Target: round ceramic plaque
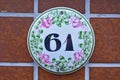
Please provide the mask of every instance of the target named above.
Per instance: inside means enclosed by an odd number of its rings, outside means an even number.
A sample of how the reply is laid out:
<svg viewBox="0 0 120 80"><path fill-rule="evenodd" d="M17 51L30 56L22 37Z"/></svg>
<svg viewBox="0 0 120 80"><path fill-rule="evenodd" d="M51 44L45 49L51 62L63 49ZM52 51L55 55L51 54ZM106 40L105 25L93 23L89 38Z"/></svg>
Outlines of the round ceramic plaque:
<svg viewBox="0 0 120 80"><path fill-rule="evenodd" d="M87 62L91 55L93 51L95 39L94 41L94 33L92 28L90 24L82 14L77 11L70 8L62 7L57 7L48 10L40 14L34 21L31 26L29 30L28 37L28 45L29 51L32 57L37 64L42 68L50 72L57 74L67 74L75 71L79 69Z"/></svg>

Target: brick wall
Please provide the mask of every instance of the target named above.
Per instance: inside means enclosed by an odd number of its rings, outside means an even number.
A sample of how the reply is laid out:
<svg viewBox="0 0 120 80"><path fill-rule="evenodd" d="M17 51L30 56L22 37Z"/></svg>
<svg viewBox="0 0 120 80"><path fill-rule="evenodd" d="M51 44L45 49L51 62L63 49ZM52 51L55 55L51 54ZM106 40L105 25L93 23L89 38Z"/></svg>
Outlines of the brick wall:
<svg viewBox="0 0 120 80"><path fill-rule="evenodd" d="M119 80L120 78L120 26L120 0L1 0L0 3L0 80ZM81 69L74 73L67 75L60 76L49 73L43 70L35 64L29 54L27 47L27 36L28 30L32 22L37 15L46 10L53 7L57 7L60 6L69 7L77 10L86 16L91 23L94 29L96 42L94 51L92 56L89 62Z"/></svg>

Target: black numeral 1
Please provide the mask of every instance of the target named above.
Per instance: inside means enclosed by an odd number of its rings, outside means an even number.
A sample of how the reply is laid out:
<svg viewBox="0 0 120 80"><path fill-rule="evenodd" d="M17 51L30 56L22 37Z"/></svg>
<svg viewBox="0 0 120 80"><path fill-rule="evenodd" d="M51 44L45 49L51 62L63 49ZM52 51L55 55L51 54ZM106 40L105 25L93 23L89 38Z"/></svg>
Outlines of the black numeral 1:
<svg viewBox="0 0 120 80"><path fill-rule="evenodd" d="M68 34L67 39L64 41L68 42L66 44L66 51L73 51L73 45L71 37L71 34Z"/></svg>

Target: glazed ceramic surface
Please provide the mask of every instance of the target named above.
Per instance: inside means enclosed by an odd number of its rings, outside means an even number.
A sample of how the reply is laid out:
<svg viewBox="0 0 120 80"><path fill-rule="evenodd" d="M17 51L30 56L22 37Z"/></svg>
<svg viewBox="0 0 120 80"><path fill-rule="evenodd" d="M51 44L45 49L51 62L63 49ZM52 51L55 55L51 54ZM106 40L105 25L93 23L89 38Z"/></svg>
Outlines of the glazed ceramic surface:
<svg viewBox="0 0 120 80"><path fill-rule="evenodd" d="M94 41L94 33L92 28L90 24L82 14L77 11L70 8L62 7L57 7L48 10L40 14L35 20L32 24L29 30L28 37L28 47L30 54L36 63L42 68L50 72L57 74L67 74L75 71L81 68L89 59L93 51L95 39Z"/></svg>

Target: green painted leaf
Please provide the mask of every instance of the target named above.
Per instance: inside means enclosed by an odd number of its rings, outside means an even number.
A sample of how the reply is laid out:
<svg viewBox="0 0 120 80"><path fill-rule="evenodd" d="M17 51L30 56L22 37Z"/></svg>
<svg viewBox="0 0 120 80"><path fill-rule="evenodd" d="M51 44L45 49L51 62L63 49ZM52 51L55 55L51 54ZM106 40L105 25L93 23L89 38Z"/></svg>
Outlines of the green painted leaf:
<svg viewBox="0 0 120 80"><path fill-rule="evenodd" d="M43 41L42 37L40 40L41 44Z"/></svg>
<svg viewBox="0 0 120 80"><path fill-rule="evenodd" d="M86 22L82 22L82 25L87 26Z"/></svg>
<svg viewBox="0 0 120 80"><path fill-rule="evenodd" d="M82 31L80 31L79 34L79 39L82 39Z"/></svg>
<svg viewBox="0 0 120 80"><path fill-rule="evenodd" d="M59 57L61 61L63 59L65 58L62 56Z"/></svg>
<svg viewBox="0 0 120 80"><path fill-rule="evenodd" d="M49 65L45 64L43 65L46 67Z"/></svg>
<svg viewBox="0 0 120 80"><path fill-rule="evenodd" d="M62 71L65 71L65 68L64 67L60 67L61 72Z"/></svg>
<svg viewBox="0 0 120 80"><path fill-rule="evenodd" d="M65 63L67 61L64 59L59 60L63 63Z"/></svg>
<svg viewBox="0 0 120 80"><path fill-rule="evenodd" d="M36 26L36 29L38 29L38 26Z"/></svg>
<svg viewBox="0 0 120 80"><path fill-rule="evenodd" d="M51 64L50 69L53 69L55 67L52 65Z"/></svg>
<svg viewBox="0 0 120 80"><path fill-rule="evenodd" d="M72 60L69 56L68 61Z"/></svg>
<svg viewBox="0 0 120 80"><path fill-rule="evenodd" d="M64 24L69 25L69 22L67 21L64 22L66 23Z"/></svg>
<svg viewBox="0 0 120 80"><path fill-rule="evenodd" d="M63 63L60 62L59 65L61 67L65 66L63 64Z"/></svg>
<svg viewBox="0 0 120 80"><path fill-rule="evenodd" d="M42 23L40 22L42 21L38 21L38 24Z"/></svg>
<svg viewBox="0 0 120 80"><path fill-rule="evenodd" d="M56 65L59 65L60 61L56 61Z"/></svg>
<svg viewBox="0 0 120 80"><path fill-rule="evenodd" d="M33 33L31 34L32 38L35 38L35 35Z"/></svg>
<svg viewBox="0 0 120 80"><path fill-rule="evenodd" d="M56 71L59 72L59 68L56 68Z"/></svg>
<svg viewBox="0 0 120 80"><path fill-rule="evenodd" d="M53 57L52 62L56 62L56 59L54 58Z"/></svg>
<svg viewBox="0 0 120 80"><path fill-rule="evenodd" d="M30 41L30 45L33 45L32 41Z"/></svg>
<svg viewBox="0 0 120 80"><path fill-rule="evenodd" d="M40 37L39 33L38 35L35 36L39 38L40 38Z"/></svg>
<svg viewBox="0 0 120 80"><path fill-rule="evenodd" d="M38 48L42 51L43 49L42 45L41 47Z"/></svg>
<svg viewBox="0 0 120 80"><path fill-rule="evenodd" d="M39 33L42 34L43 32L43 30L39 30Z"/></svg>
<svg viewBox="0 0 120 80"><path fill-rule="evenodd" d="M52 21L52 24L55 24L55 21Z"/></svg>
<svg viewBox="0 0 120 80"><path fill-rule="evenodd" d="M58 23L57 26L60 27L61 27L61 23Z"/></svg>
<svg viewBox="0 0 120 80"><path fill-rule="evenodd" d="M35 45L34 44L34 48L38 49L37 48L39 47Z"/></svg>
<svg viewBox="0 0 120 80"><path fill-rule="evenodd" d="M80 46L78 47L83 48L83 44L82 43L78 45Z"/></svg>

